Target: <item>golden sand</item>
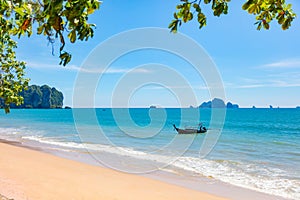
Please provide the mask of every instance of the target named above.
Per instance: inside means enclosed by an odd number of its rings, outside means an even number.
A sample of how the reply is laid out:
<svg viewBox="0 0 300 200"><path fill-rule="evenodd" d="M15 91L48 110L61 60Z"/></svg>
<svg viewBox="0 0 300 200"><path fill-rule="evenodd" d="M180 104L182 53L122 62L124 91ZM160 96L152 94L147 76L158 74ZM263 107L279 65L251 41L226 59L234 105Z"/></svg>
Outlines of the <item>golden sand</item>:
<svg viewBox="0 0 300 200"><path fill-rule="evenodd" d="M194 200L219 200L224 199L207 194L154 180L140 176L118 172L113 170L90 165L54 156L46 153L8 144L0 143L0 194L16 200L44 200L67 199L82 200L86 199L91 200L152 200Z"/></svg>

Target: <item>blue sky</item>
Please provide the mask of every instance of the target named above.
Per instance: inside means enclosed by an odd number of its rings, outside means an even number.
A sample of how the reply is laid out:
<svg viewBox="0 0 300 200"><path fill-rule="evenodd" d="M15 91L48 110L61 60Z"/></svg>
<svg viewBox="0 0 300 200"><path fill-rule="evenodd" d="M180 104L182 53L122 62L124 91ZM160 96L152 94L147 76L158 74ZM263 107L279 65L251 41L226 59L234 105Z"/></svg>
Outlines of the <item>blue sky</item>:
<svg viewBox="0 0 300 200"><path fill-rule="evenodd" d="M271 24L271 31L257 31L254 25L255 17L248 14L241 9L242 2L234 1L229 4L229 14L221 17L213 17L210 10L206 9L208 20L207 26L199 31L197 21L186 24L180 28L180 32L190 37L199 43L213 59L223 79L226 95L226 101L237 103L242 107L266 107L270 105L284 107L294 107L300 105L300 22L299 17L294 21L292 27L284 32L275 22ZM74 55L71 63L66 67L59 66L59 57L51 55L51 47L43 36L33 36L29 39L23 38L18 41L19 46L17 50L18 58L27 61L27 76L31 78L31 84L47 84L60 90L64 93L64 105L72 105L73 86L77 76L78 70L93 49L99 44L110 37L121 32L136 28L151 27L167 28L172 18L177 1L164 0L140 1L133 0L129 1L113 0L115 1L104 1L99 10L90 17L90 22L97 24L94 38L86 42L78 42L74 44L68 44L66 48ZM104 82L99 84L95 97L95 107L109 107L114 83L129 70L141 64L158 63L172 67L184 75L189 81L196 94L198 104L211 98L208 91L203 88L204 82L193 74L190 66L174 56L165 53L148 50L134 53L125 56L114 62L112 68L104 77ZM129 105L133 107L147 107L152 104L167 107L178 107L178 102L171 92L162 88L151 86L147 86L137 90L129 101ZM294 7L294 11L300 15L300 3L295 0L290 0Z"/></svg>

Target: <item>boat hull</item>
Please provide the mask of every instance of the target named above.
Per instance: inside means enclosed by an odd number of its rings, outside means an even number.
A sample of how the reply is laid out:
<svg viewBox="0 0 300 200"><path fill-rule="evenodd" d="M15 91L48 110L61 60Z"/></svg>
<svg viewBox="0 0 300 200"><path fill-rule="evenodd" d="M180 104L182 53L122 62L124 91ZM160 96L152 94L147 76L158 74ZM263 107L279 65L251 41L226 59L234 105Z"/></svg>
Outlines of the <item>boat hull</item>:
<svg viewBox="0 0 300 200"><path fill-rule="evenodd" d="M179 134L193 134L202 133L206 133L207 131L205 127L203 128L205 129L199 129L201 130L195 129L182 129L178 128L174 125L173 125L175 129L178 133Z"/></svg>

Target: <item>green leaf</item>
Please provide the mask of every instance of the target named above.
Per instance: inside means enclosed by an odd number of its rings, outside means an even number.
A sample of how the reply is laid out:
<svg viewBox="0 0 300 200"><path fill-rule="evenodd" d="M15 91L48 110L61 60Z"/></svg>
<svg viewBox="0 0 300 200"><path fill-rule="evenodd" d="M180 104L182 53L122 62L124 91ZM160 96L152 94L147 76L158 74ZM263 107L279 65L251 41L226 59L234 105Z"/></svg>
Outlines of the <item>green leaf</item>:
<svg viewBox="0 0 300 200"><path fill-rule="evenodd" d="M41 34L42 33L44 29L44 25L42 25L38 27L37 30L37 34Z"/></svg>
<svg viewBox="0 0 300 200"><path fill-rule="evenodd" d="M265 23L263 24L264 28L268 30L270 28L269 23Z"/></svg>
<svg viewBox="0 0 300 200"><path fill-rule="evenodd" d="M256 6L255 8L255 12L256 14L260 13L261 9L260 10L260 6Z"/></svg>
<svg viewBox="0 0 300 200"><path fill-rule="evenodd" d="M189 21L193 19L193 15L190 11L190 13L188 13L188 19L187 17L188 21Z"/></svg>
<svg viewBox="0 0 300 200"><path fill-rule="evenodd" d="M63 64L63 66L65 66L71 61L71 57L72 57L69 53L68 55L64 61Z"/></svg>
<svg viewBox="0 0 300 200"><path fill-rule="evenodd" d="M178 10L182 8L182 5L178 5L177 4L176 9L178 9Z"/></svg>
<svg viewBox="0 0 300 200"><path fill-rule="evenodd" d="M248 2L244 4L243 3L242 9L244 10L248 10L248 9L250 5Z"/></svg>
<svg viewBox="0 0 300 200"><path fill-rule="evenodd" d="M89 15L93 13L94 13L95 10L92 8L88 8L87 12Z"/></svg>
<svg viewBox="0 0 300 200"><path fill-rule="evenodd" d="M286 30L290 27L291 23L291 19L289 18L287 18L282 25L282 29L285 30Z"/></svg>
<svg viewBox="0 0 300 200"><path fill-rule="evenodd" d="M69 53L65 52L60 55L60 59L62 59L62 60L66 58L68 55L68 54Z"/></svg>
<svg viewBox="0 0 300 200"><path fill-rule="evenodd" d="M199 9L200 8L199 4L195 3L194 2L193 6L195 9Z"/></svg>
<svg viewBox="0 0 300 200"><path fill-rule="evenodd" d="M173 18L178 19L178 17L175 11L174 16L175 17Z"/></svg>
<svg viewBox="0 0 300 200"><path fill-rule="evenodd" d="M277 19L279 24L283 24L285 19L283 15L279 15Z"/></svg>
<svg viewBox="0 0 300 200"><path fill-rule="evenodd" d="M169 25L168 28L172 28L174 26L174 22L177 20L173 20Z"/></svg>
<svg viewBox="0 0 300 200"><path fill-rule="evenodd" d="M248 11L250 14L255 13L256 7L256 5L254 4L250 6L249 5Z"/></svg>
<svg viewBox="0 0 300 200"><path fill-rule="evenodd" d="M262 24L263 23L259 22L257 28L257 30L261 30L262 26Z"/></svg>
<svg viewBox="0 0 300 200"><path fill-rule="evenodd" d="M181 26L181 21L179 20L173 20L169 26L170 30L171 28L170 32L175 33L177 32L178 25L180 24Z"/></svg>
<svg viewBox="0 0 300 200"><path fill-rule="evenodd" d="M70 42L73 43L76 41L76 31L75 30L71 31L68 35L69 39L70 37Z"/></svg>
<svg viewBox="0 0 300 200"><path fill-rule="evenodd" d="M16 7L18 8L14 8L14 11L18 14L23 17L25 14L24 9L20 7Z"/></svg>

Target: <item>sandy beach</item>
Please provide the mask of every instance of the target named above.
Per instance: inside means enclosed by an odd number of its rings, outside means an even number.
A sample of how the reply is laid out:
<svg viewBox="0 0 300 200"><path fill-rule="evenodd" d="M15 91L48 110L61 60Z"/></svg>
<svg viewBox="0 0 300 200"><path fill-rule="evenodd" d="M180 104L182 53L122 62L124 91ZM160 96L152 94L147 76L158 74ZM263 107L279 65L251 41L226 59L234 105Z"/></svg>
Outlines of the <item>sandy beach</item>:
<svg viewBox="0 0 300 200"><path fill-rule="evenodd" d="M140 176L122 173L109 169L93 166L78 162L58 157L42 152L18 146L7 144L0 142L0 149L1 154L0 159L0 194L8 198L18 200L26 199L29 200L41 199L45 200L62 199L102 199L106 200L119 199L145 199L177 199L218 200L225 199L205 193L188 189L181 187Z"/></svg>

